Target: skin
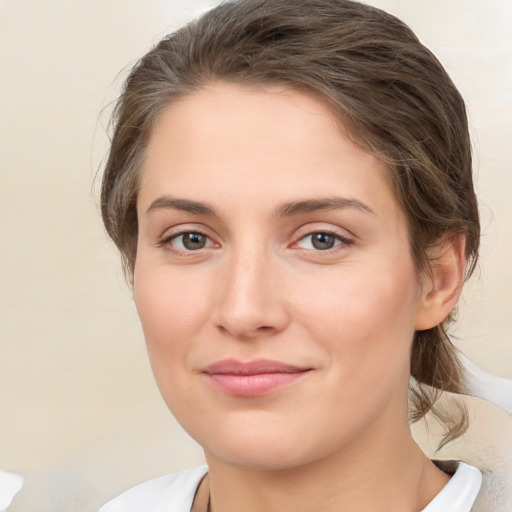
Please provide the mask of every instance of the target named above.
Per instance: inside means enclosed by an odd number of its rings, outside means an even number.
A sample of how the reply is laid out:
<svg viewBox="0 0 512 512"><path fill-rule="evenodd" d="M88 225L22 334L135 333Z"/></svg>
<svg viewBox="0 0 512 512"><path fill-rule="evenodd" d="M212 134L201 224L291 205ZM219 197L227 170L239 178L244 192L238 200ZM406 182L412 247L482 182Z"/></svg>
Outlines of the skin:
<svg viewBox="0 0 512 512"><path fill-rule="evenodd" d="M134 278L134 294L156 380L165 401L185 430L203 446L210 470L197 495L195 510L205 510L209 492L214 512L239 511L420 511L441 489L449 479L426 458L412 439L406 417L411 344L414 332L438 324L454 306L460 293L463 271L463 240L450 240L441 247L431 278L418 276L410 253L406 221L393 195L382 162L354 144L323 102L283 87L255 88L216 82L171 104L156 124L147 149L138 198L139 235ZM202 371L209 365L226 357L244 361L265 358L308 369L302 377L261 397L231 396L214 386ZM315 248L312 233L332 233L335 246L327 250ZM189 250L184 244L183 232L205 235L203 248Z"/></svg>

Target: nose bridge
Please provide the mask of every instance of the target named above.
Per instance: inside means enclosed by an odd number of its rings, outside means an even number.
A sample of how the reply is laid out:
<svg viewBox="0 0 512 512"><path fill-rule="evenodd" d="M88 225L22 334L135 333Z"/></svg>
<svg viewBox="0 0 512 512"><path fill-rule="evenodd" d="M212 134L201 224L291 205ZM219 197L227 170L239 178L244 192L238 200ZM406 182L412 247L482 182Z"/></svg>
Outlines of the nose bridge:
<svg viewBox="0 0 512 512"><path fill-rule="evenodd" d="M234 247L230 255L224 263L225 267L222 276L218 298L218 312L216 321L219 327L237 337L253 337L263 333L272 333L280 331L285 327L287 320L286 310L276 277L278 273L278 263L276 259L264 244L254 244L250 243L240 243Z"/></svg>

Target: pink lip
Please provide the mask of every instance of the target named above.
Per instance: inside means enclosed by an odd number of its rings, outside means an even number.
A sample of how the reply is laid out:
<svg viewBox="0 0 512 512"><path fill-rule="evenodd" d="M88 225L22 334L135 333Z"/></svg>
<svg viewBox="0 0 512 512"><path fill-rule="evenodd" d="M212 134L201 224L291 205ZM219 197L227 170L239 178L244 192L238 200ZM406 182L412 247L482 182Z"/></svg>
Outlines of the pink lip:
<svg viewBox="0 0 512 512"><path fill-rule="evenodd" d="M311 368L299 367L276 361L261 359L247 362L243 362L232 359L226 359L214 363L201 371L215 387L233 396L246 397L254 397L268 394L301 378L311 370Z"/></svg>

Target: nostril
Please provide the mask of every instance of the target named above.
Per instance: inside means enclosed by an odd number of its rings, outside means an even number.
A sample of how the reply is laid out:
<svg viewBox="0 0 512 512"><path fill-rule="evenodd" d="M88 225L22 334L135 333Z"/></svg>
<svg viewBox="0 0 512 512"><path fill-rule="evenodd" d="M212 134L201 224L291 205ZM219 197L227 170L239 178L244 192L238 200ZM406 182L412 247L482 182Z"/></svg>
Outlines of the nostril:
<svg viewBox="0 0 512 512"><path fill-rule="evenodd" d="M238 331L236 326L228 326L220 324L218 326L219 330L225 333L229 333L234 334L238 337L243 338L250 338L255 335L262 334L270 334L276 329L271 326L266 326L266 325L247 330L239 328Z"/></svg>

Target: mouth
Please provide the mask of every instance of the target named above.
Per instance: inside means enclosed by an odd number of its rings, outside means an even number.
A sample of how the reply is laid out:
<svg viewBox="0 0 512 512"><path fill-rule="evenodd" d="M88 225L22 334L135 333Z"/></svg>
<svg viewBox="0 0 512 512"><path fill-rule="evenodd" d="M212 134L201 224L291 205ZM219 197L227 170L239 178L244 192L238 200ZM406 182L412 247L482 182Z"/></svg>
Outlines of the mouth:
<svg viewBox="0 0 512 512"><path fill-rule="evenodd" d="M266 395L291 384L301 379L312 371L312 368L295 366L278 361L267 360L261 359L247 362L243 362L232 359L227 359L216 362L202 370L202 373L214 387L232 396L245 397L256 397Z"/></svg>

